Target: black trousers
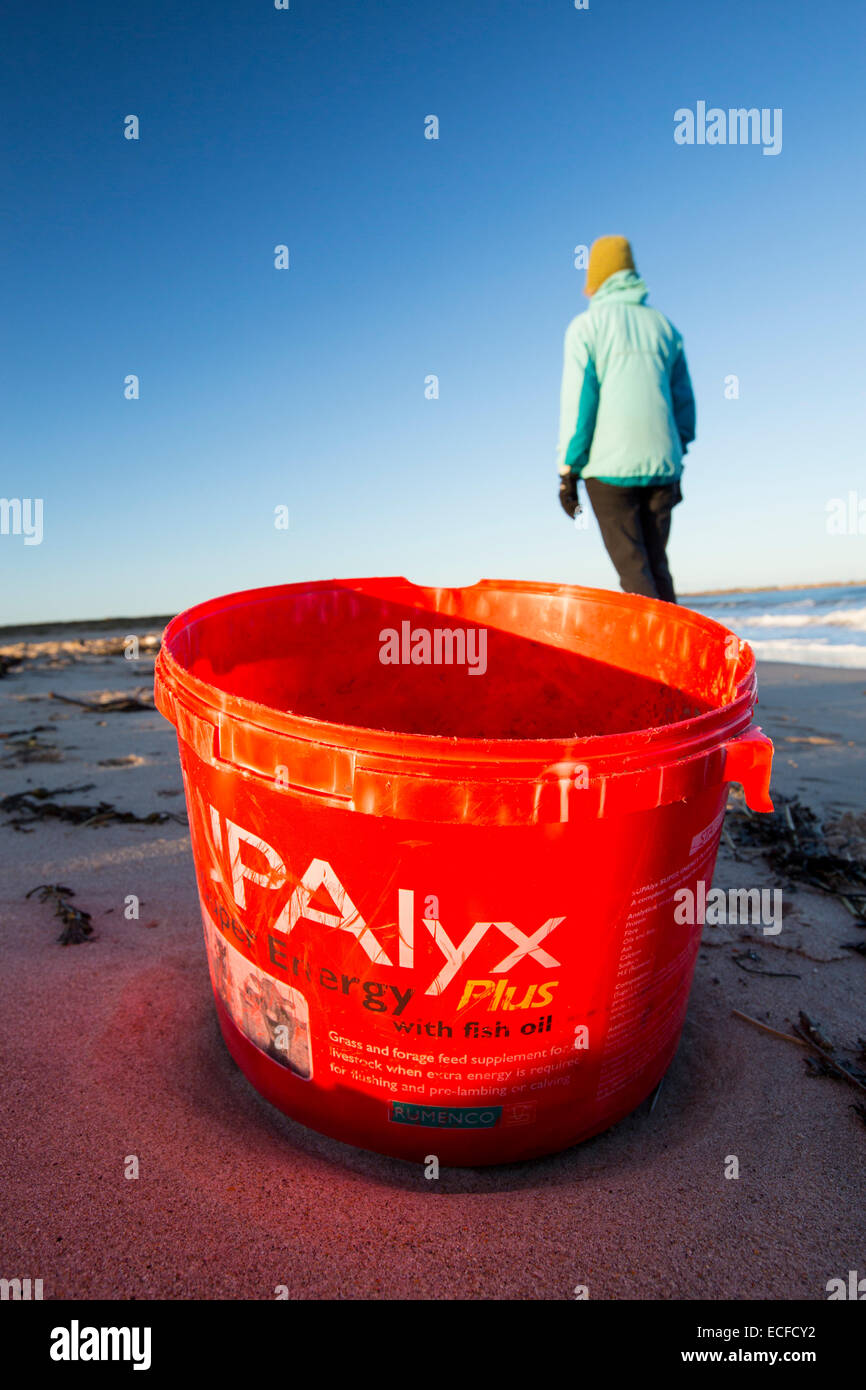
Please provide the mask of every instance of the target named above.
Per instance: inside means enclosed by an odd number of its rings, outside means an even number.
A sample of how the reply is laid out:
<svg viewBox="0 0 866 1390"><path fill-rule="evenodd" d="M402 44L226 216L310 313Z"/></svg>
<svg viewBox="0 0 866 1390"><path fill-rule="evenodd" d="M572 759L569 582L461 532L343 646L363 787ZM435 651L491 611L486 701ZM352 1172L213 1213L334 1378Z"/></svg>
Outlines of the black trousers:
<svg viewBox="0 0 866 1390"><path fill-rule="evenodd" d="M621 486L590 478L585 481L593 511L598 521L604 545L617 571L623 591L676 603L676 597L666 555L666 548L670 532L672 508L683 499L679 483L652 486Z"/></svg>

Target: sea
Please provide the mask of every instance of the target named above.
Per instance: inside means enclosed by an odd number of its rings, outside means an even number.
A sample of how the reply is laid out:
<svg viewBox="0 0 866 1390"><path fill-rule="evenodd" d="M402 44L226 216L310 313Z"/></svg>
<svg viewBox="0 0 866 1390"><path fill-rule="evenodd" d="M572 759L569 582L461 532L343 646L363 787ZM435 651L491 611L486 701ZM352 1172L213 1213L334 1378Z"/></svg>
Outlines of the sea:
<svg viewBox="0 0 866 1390"><path fill-rule="evenodd" d="M843 667L866 669L866 584L755 591L710 595L681 595L680 603L721 623L750 644L759 659L808 665Z"/></svg>

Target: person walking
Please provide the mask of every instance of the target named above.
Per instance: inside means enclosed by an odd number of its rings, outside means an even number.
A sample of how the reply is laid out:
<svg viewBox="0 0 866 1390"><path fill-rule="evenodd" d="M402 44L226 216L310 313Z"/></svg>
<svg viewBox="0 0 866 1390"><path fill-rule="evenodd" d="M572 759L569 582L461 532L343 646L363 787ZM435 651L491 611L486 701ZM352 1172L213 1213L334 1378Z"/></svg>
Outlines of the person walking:
<svg viewBox="0 0 866 1390"><path fill-rule="evenodd" d="M666 554L673 507L683 499L680 484L684 456L695 437L695 401L680 335L664 315L646 303L649 291L636 271L630 242L622 236L603 236L592 244L584 290L591 306L569 323L565 336L557 460L560 479L560 503L572 519L579 512L578 480L583 477L607 552L617 571L622 591L677 602Z"/></svg>

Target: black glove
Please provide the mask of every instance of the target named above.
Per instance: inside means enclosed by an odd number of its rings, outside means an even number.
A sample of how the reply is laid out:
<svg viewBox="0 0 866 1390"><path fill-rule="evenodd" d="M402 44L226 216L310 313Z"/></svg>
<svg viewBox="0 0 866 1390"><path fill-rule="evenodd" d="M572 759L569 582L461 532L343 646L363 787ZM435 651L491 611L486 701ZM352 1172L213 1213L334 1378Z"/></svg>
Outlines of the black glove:
<svg viewBox="0 0 866 1390"><path fill-rule="evenodd" d="M575 474L569 473L560 477L559 496L560 503L571 520L582 511L578 496L578 479Z"/></svg>

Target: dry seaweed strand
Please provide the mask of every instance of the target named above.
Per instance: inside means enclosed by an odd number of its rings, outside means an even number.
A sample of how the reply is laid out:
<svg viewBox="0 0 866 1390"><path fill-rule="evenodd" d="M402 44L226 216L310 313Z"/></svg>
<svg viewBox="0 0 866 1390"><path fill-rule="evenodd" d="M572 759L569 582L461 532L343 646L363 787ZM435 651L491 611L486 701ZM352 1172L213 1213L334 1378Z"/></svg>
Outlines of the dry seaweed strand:
<svg viewBox="0 0 866 1390"><path fill-rule="evenodd" d="M794 954L811 961L822 964L838 962L849 958L841 955L830 957L819 957L808 952L801 946L789 946L777 941L746 935L742 935L737 939L741 942L746 942L782 951L786 953ZM724 944L734 944L732 943L720 943Z"/></svg>
<svg viewBox="0 0 866 1390"><path fill-rule="evenodd" d="M830 1054L816 1047L816 1053L822 1064L838 1074L866 1094L866 1085L857 1078L850 1070L840 1063ZM796 1025L792 1025L797 1033L806 1039L807 1035Z"/></svg>
<svg viewBox="0 0 866 1390"><path fill-rule="evenodd" d="M833 1045L831 1041L822 1031L819 1025L802 1010L799 1013L799 1030L815 1046L825 1053L832 1053Z"/></svg>
<svg viewBox="0 0 866 1390"><path fill-rule="evenodd" d="M62 754L55 743L42 741L40 735L44 733L56 734L56 726L39 724L29 729L0 732L0 765L11 766L36 762L53 762L62 761Z"/></svg>
<svg viewBox="0 0 866 1390"><path fill-rule="evenodd" d="M157 810L140 817L132 811L121 811L106 801L91 805L77 803L63 804L51 798L91 790L95 783L51 789L40 787L8 795L0 800L0 809L7 817L7 823L17 830L27 833L34 822L49 819L64 821L84 827L106 824L110 822L130 824L162 824L173 821L184 825L188 823L185 814Z"/></svg>
<svg viewBox="0 0 866 1390"><path fill-rule="evenodd" d="M731 1009L733 1015L749 1023L760 1030L778 1038L794 1044L802 1048L809 1046L807 1042L788 1033L783 1032L763 1023L739 1010Z"/></svg>
<svg viewBox="0 0 866 1390"><path fill-rule="evenodd" d="M748 960L760 965L760 958L756 952L752 950L738 952L734 951L731 958L745 973L768 977L801 979L800 975L793 972L783 972L760 969L752 969L743 962Z"/></svg>
<svg viewBox="0 0 866 1390"><path fill-rule="evenodd" d="M98 701L89 700L62 695L54 691L50 692L50 697L65 703L73 704L91 712L125 712L142 710L153 711L155 707L152 699L141 698L147 688L142 687L132 696L110 696Z"/></svg>
<svg viewBox="0 0 866 1390"><path fill-rule="evenodd" d="M853 917L862 920L864 912L855 906L852 898L866 899L866 864L861 859L830 852L824 829L813 812L796 798L788 799L778 795L776 811L756 817L751 815L745 805L731 808L725 823L735 847L759 850L774 870L792 886L806 885L840 900Z"/></svg>
<svg viewBox="0 0 866 1390"><path fill-rule="evenodd" d="M29 899L33 894L37 894L41 902L53 901L55 906L55 914L60 917L64 925L63 929L57 940L60 945L78 944L85 942L92 933L91 914L74 906L65 900L74 896L74 892L70 888L57 884L43 884L31 889L25 896Z"/></svg>
<svg viewBox="0 0 866 1390"><path fill-rule="evenodd" d="M795 845L799 845L797 834L792 815L790 804L785 804L783 808L784 813L787 824L793 838Z"/></svg>
<svg viewBox="0 0 866 1390"><path fill-rule="evenodd" d="M833 1054L833 1045L809 1016L800 1011L800 1024L792 1024L795 1036L775 1029L734 1008L732 1014L773 1036L807 1049L814 1055L806 1060L811 1075L837 1075L862 1092L866 1093L866 1082L839 1061Z"/></svg>

